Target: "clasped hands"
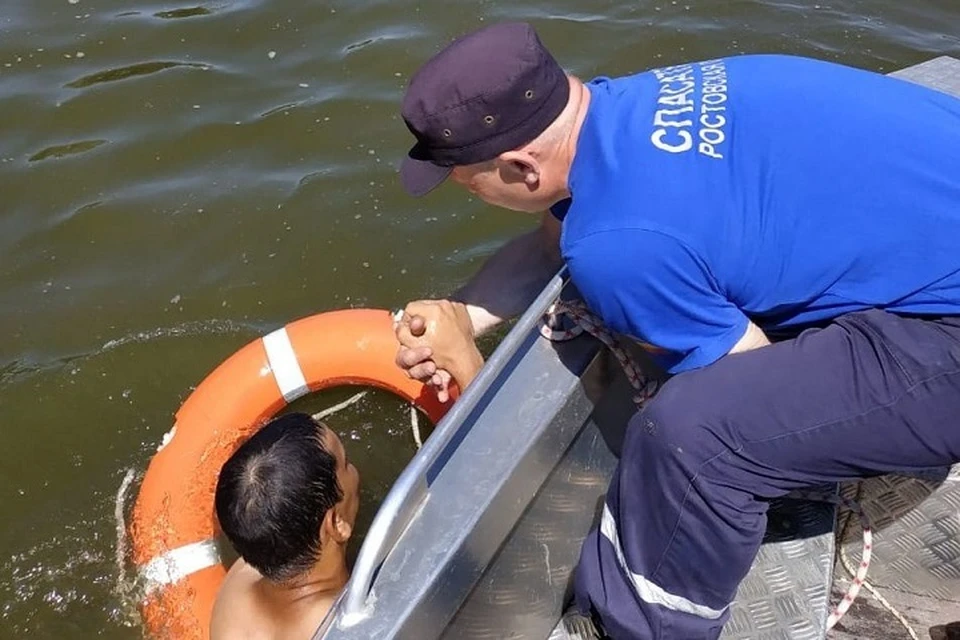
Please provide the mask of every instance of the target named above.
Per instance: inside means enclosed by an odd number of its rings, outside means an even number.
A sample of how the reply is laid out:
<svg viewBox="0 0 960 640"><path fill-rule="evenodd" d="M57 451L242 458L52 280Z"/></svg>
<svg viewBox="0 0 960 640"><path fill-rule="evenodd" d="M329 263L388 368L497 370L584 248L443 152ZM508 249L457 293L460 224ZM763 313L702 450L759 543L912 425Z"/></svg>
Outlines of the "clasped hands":
<svg viewBox="0 0 960 640"><path fill-rule="evenodd" d="M450 385L453 380L461 390L469 384L483 365L483 358L475 344L473 326L469 313L463 303L447 300L421 300L412 302L406 306L400 319L395 322L394 329L400 345L396 358L396 364L412 378L419 380L435 388L440 402L448 402L450 395Z"/></svg>

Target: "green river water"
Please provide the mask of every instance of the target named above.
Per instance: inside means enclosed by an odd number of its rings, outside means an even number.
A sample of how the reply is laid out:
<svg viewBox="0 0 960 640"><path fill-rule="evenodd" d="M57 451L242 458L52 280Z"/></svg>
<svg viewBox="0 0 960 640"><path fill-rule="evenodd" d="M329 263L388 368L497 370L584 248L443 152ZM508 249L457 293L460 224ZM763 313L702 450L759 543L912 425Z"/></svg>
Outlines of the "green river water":
<svg viewBox="0 0 960 640"><path fill-rule="evenodd" d="M960 4L955 0L825 0L821 3L782 0L538 1L349 0L312 2L249 0L1 0L0 15L0 331L0 405L2 412L0 476L0 638L137 638L141 631L117 587L115 495L127 468L141 473L192 385L244 343L305 314L346 307L397 307L409 299L443 295L459 284L506 239L534 223L526 216L491 209L448 186L422 201L406 197L395 178L396 165L411 141L396 113L404 84L416 67L453 36L488 22L531 20L563 65L583 77L620 74L660 65L747 52L790 52L888 72L942 54L960 55ZM404 406L380 393L330 420L344 436L364 480L364 523L414 451ZM299 406L319 408L349 395L338 390Z"/></svg>

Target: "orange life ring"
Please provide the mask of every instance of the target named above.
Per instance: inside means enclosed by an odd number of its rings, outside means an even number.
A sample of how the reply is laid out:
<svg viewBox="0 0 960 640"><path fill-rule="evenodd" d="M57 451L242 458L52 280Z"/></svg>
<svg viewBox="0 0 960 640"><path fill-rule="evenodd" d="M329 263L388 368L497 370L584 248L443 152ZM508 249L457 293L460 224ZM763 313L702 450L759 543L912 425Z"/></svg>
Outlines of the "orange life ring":
<svg viewBox="0 0 960 640"><path fill-rule="evenodd" d="M291 401L313 391L350 383L384 388L415 404L437 423L448 409L422 384L406 377L394 363L397 346L390 313L384 310L355 309L323 313L299 320L249 344L221 364L190 395L177 413L175 423L149 465L136 500L130 530L133 557L145 589L140 609L147 630L152 638L187 640L208 639L210 619L216 593L226 573L216 549L217 526L213 506L213 497L220 468L239 443Z"/></svg>

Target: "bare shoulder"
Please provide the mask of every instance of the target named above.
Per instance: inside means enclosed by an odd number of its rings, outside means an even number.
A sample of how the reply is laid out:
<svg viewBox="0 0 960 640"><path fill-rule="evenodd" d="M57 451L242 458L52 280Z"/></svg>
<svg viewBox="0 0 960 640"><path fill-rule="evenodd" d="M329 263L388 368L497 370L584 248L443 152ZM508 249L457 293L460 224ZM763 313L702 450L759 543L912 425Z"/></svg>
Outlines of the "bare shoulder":
<svg viewBox="0 0 960 640"><path fill-rule="evenodd" d="M260 577L259 573L241 560L237 560L228 572L216 598L211 617L210 640L221 640L246 638L250 639L266 637L261 631L262 616L258 615L259 607L255 593L255 586Z"/></svg>
<svg viewBox="0 0 960 640"><path fill-rule="evenodd" d="M311 638L333 605L338 594L315 594L291 600L289 595L275 591L257 571L239 559L228 573L217 596L213 609L210 633L211 640L279 640Z"/></svg>
<svg viewBox="0 0 960 640"><path fill-rule="evenodd" d="M332 595L319 597L310 600L298 614L292 617L292 625L296 628L290 629L290 638L303 638L308 639L312 637L331 609L336 600L336 594Z"/></svg>

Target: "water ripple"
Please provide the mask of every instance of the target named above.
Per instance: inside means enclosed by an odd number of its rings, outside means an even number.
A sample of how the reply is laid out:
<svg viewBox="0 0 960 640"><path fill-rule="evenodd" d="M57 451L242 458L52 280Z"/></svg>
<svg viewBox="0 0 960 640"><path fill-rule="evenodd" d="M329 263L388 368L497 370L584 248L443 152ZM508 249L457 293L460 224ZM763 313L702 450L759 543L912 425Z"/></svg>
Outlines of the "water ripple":
<svg viewBox="0 0 960 640"><path fill-rule="evenodd" d="M188 322L170 327L159 327L151 330L141 331L110 340L103 344L97 353L103 353L131 343L146 343L160 339L201 336L219 334L230 334L255 332L260 333L263 329L248 323L243 323L232 320L212 319L208 320Z"/></svg>
<svg viewBox="0 0 960 640"><path fill-rule="evenodd" d="M0 366L0 387L15 382L36 372L37 368L28 364L21 360L14 360Z"/></svg>
<svg viewBox="0 0 960 640"><path fill-rule="evenodd" d="M302 103L298 102L290 102L273 107L264 112L263 112L258 116L262 118L266 118L274 114L286 111L293 109L297 107Z"/></svg>
<svg viewBox="0 0 960 640"><path fill-rule="evenodd" d="M424 36L422 29L398 24L387 28L378 29L375 33L355 42L349 44L342 48L342 55L345 57L351 54L377 44L393 41L405 42Z"/></svg>
<svg viewBox="0 0 960 640"><path fill-rule="evenodd" d="M72 155L83 153L89 151L107 143L107 140L100 139L96 139L51 146L37 152L28 158L29 162L35 162L53 158L57 159Z"/></svg>
<svg viewBox="0 0 960 640"><path fill-rule="evenodd" d="M0 611L0 617L5 627L21 637L27 636L39 612L52 611L62 616L73 615L90 607L95 598L95 585L114 582L112 559L97 547L95 530L100 526L96 519L89 519L65 527L63 532L52 537L39 540L33 547L16 553L0 564L0 594L4 603ZM132 626L131 617L115 605L108 614L114 624Z"/></svg>
<svg viewBox="0 0 960 640"><path fill-rule="evenodd" d="M186 67L207 70L211 67L207 64L184 62L158 61L141 63L107 70L84 76L64 86L71 88L84 88L95 84L119 81L135 77L153 74L173 68L180 67Z"/></svg>
<svg viewBox="0 0 960 640"><path fill-rule="evenodd" d="M214 12L207 8L202 6L183 8L172 10L161 11L153 14L155 17L163 19L178 19L210 15Z"/></svg>
<svg viewBox="0 0 960 640"><path fill-rule="evenodd" d="M0 365L0 389L6 388L44 372L63 369L69 365L75 366L111 351L132 344L144 344L167 339L193 338L206 336L239 334L254 337L266 333L271 327L250 322L214 318L201 321L191 321L176 325L134 332L109 340L99 347L84 352L41 359L17 358Z"/></svg>

